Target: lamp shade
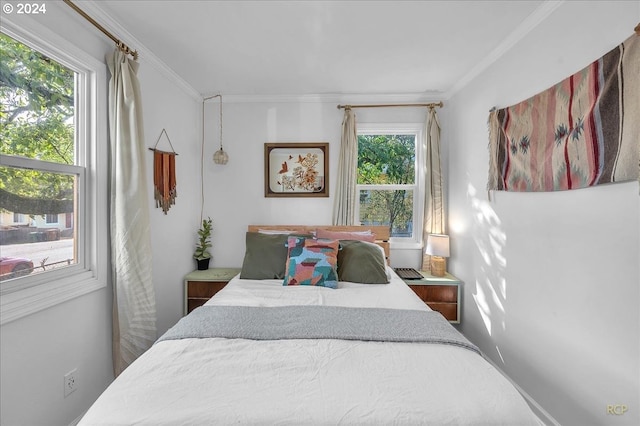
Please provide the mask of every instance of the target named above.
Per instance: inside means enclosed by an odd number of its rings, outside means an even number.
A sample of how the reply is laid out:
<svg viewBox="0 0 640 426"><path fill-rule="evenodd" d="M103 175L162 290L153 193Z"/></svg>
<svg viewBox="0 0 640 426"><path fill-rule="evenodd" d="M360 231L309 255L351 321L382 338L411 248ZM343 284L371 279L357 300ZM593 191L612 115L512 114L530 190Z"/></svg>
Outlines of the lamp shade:
<svg viewBox="0 0 640 426"><path fill-rule="evenodd" d="M450 257L449 237L448 235L438 234L429 234L427 238L427 243L425 253L433 256Z"/></svg>

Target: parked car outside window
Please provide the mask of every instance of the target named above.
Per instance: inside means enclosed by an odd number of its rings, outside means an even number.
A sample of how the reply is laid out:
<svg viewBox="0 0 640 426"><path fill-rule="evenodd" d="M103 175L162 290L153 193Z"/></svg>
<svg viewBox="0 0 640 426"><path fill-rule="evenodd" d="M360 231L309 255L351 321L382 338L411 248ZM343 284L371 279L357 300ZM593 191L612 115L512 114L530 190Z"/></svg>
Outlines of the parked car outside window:
<svg viewBox="0 0 640 426"><path fill-rule="evenodd" d="M16 257L0 257L0 280L2 280L24 276L29 274L33 272L34 268L33 262L29 259Z"/></svg>

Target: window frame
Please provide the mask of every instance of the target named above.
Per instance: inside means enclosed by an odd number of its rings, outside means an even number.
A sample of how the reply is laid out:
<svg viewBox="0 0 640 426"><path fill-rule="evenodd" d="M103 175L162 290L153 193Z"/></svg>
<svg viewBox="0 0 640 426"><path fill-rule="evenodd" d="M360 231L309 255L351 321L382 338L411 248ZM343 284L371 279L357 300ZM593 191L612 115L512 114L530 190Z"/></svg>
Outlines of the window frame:
<svg viewBox="0 0 640 426"><path fill-rule="evenodd" d="M65 165L6 155L0 156L0 165L14 167L29 167L34 161L38 163L37 170L77 174L76 216L74 220L76 235L77 264L43 273L23 277L3 283L0 289L0 325L4 324L91 292L104 288L107 284L109 255L108 250L107 156L106 91L107 81L105 64L41 25L32 21L19 25L7 18L0 22L0 31L76 72L76 113L75 117L76 159L75 165Z"/></svg>
<svg viewBox="0 0 640 426"><path fill-rule="evenodd" d="M415 184L390 184L386 185L362 184L355 183L359 201L360 190L399 190L414 189L413 206L413 235L409 237L391 237L389 241L392 249L422 249L422 236L425 194L424 192L426 171L425 159L424 123L358 123L357 136L364 135L393 135L404 134L415 135ZM357 200L355 209L356 221L360 216L360 204Z"/></svg>

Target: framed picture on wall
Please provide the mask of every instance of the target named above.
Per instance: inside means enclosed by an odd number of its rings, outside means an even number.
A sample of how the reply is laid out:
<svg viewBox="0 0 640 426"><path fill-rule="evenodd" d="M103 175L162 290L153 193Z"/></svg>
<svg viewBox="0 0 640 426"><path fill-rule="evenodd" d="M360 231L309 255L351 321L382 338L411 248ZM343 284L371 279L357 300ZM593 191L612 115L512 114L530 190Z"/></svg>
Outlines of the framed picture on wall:
<svg viewBox="0 0 640 426"><path fill-rule="evenodd" d="M328 197L329 143L264 143L265 178L265 197Z"/></svg>

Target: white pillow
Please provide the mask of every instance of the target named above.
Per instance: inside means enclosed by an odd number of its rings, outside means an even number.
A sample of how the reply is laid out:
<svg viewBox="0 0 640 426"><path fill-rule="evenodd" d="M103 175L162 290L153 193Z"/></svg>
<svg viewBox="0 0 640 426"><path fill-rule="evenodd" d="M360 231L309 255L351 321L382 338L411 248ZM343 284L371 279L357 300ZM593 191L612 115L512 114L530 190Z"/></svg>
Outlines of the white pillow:
<svg viewBox="0 0 640 426"><path fill-rule="evenodd" d="M262 234L275 235L287 235L295 233L298 233L298 231L290 230L281 230L273 229L275 230L263 229L259 229L258 232Z"/></svg>

